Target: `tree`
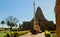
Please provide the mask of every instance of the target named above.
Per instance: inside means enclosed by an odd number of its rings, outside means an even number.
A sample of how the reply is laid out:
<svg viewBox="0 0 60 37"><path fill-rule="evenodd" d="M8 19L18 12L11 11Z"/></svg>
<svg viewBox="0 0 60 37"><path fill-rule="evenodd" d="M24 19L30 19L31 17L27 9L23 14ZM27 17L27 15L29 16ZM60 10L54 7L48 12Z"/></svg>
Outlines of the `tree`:
<svg viewBox="0 0 60 37"><path fill-rule="evenodd" d="M4 24L6 23L2 20L1 23L3 28L3 24Z"/></svg>
<svg viewBox="0 0 60 37"><path fill-rule="evenodd" d="M12 16L8 16L10 17L6 18L6 23L9 27L10 25L10 31L12 31L12 27L17 26L17 22L18 22L17 18L16 18Z"/></svg>

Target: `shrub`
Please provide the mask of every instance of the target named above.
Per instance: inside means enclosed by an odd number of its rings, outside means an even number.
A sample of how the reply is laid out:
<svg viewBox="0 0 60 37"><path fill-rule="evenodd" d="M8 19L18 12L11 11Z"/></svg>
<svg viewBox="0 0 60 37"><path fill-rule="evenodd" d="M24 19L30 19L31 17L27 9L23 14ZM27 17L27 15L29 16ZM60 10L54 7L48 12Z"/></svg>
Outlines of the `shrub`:
<svg viewBox="0 0 60 37"><path fill-rule="evenodd" d="M26 34L30 32L29 30L25 30L27 31L23 31L11 32L7 33L7 36L12 37L20 36Z"/></svg>
<svg viewBox="0 0 60 37"><path fill-rule="evenodd" d="M14 32L11 32L7 33L7 36L12 37L14 37Z"/></svg>
<svg viewBox="0 0 60 37"><path fill-rule="evenodd" d="M51 37L57 37L56 34L57 33L53 33L52 35L51 33Z"/></svg>
<svg viewBox="0 0 60 37"><path fill-rule="evenodd" d="M51 37L50 34L46 34L45 37Z"/></svg>
<svg viewBox="0 0 60 37"><path fill-rule="evenodd" d="M21 32L17 32L18 37L19 36L29 33L31 31L19 31Z"/></svg>
<svg viewBox="0 0 60 37"><path fill-rule="evenodd" d="M10 37L9 33L8 35L7 33L6 37Z"/></svg>
<svg viewBox="0 0 60 37"><path fill-rule="evenodd" d="M50 31L46 30L45 32L45 36L48 37L56 37L56 31Z"/></svg>

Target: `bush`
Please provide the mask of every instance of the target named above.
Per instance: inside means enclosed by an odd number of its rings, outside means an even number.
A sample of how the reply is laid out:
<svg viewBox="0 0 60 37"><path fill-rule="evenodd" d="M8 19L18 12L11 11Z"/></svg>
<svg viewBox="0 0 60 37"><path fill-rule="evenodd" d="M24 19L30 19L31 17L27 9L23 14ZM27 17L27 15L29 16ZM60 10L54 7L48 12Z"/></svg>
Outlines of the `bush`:
<svg viewBox="0 0 60 37"><path fill-rule="evenodd" d="M18 37L19 36L29 33L31 31L19 31L21 32L17 32Z"/></svg>
<svg viewBox="0 0 60 37"><path fill-rule="evenodd" d="M10 37L9 33L8 35L7 33L6 37Z"/></svg>
<svg viewBox="0 0 60 37"><path fill-rule="evenodd" d="M51 33L51 37L57 37L56 34L57 33L53 33L52 35Z"/></svg>
<svg viewBox="0 0 60 37"><path fill-rule="evenodd" d="M11 32L7 33L7 36L12 37L14 37L14 32Z"/></svg>
<svg viewBox="0 0 60 37"><path fill-rule="evenodd" d="M50 34L46 34L46 36L44 37L51 37Z"/></svg>
<svg viewBox="0 0 60 37"><path fill-rule="evenodd" d="M45 36L48 37L56 37L56 31L47 31L47 29L45 32Z"/></svg>
<svg viewBox="0 0 60 37"><path fill-rule="evenodd" d="M52 34L47 30L46 29L45 34Z"/></svg>
<svg viewBox="0 0 60 37"><path fill-rule="evenodd" d="M11 32L7 33L7 37L13 37L20 36L26 34L30 32L31 31L27 30L25 31L21 31L17 32L19 31L15 32Z"/></svg>

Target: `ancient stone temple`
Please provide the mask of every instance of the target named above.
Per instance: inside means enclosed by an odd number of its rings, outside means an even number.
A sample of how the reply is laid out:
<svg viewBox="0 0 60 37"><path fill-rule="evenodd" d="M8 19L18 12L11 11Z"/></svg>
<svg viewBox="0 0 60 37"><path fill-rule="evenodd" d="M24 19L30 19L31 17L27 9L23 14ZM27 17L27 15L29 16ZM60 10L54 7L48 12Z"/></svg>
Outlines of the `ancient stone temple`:
<svg viewBox="0 0 60 37"><path fill-rule="evenodd" d="M47 30L55 30L55 26L53 22L52 21L48 21L44 16L42 11L40 7L38 7L35 14L36 21L37 21L40 28L40 30L44 31ZM31 22L33 26L34 19L33 21L34 17L31 21ZM33 28L32 27L32 29L33 29Z"/></svg>
<svg viewBox="0 0 60 37"><path fill-rule="evenodd" d="M48 21L44 16L42 11L40 7L38 7L35 14L36 21L37 27L34 29L38 30L38 33L40 28L40 31L51 30L55 30L56 28L55 27L55 23L54 25L53 21ZM32 33L34 26L34 17L31 21L27 21L23 22L23 28L21 29L25 30L29 30L30 29Z"/></svg>
<svg viewBox="0 0 60 37"><path fill-rule="evenodd" d="M41 32L41 27L40 27L40 23L42 25L41 23L43 23L44 21L47 21L45 18L40 7L38 7L35 14L35 26L33 26L34 28L31 29L34 29L36 33L38 33ZM32 19L31 23L32 23L32 25L34 25L34 20ZM34 32L34 31L32 30ZM43 22L42 21L43 21ZM34 28L35 28L35 29Z"/></svg>

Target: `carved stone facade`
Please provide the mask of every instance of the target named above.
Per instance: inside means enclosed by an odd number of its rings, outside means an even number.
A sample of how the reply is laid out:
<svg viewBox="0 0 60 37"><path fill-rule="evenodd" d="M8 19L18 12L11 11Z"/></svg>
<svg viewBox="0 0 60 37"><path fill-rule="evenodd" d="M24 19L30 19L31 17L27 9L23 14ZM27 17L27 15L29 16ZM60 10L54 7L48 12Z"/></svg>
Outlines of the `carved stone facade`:
<svg viewBox="0 0 60 37"><path fill-rule="evenodd" d="M40 28L40 30L44 31L47 30L55 30L56 28L54 23L52 22L54 21L48 21L44 16L42 11L40 7L38 7L35 14L35 18L38 20L35 21L38 21L38 24ZM33 21L34 17L31 21L32 25L34 25L33 22L34 24L34 19ZM32 27L32 29L33 29L33 28Z"/></svg>
<svg viewBox="0 0 60 37"><path fill-rule="evenodd" d="M42 11L40 7L38 7L35 14L36 22L37 25L34 26L36 26L35 31L36 29L39 33L39 31L52 30L55 30L56 28L55 29L55 25L52 21L48 21L44 16ZM31 33L32 32L36 33L33 31L34 25L34 18L29 22L23 22L23 30L27 29L31 29ZM39 29L40 29L41 30L39 30Z"/></svg>

